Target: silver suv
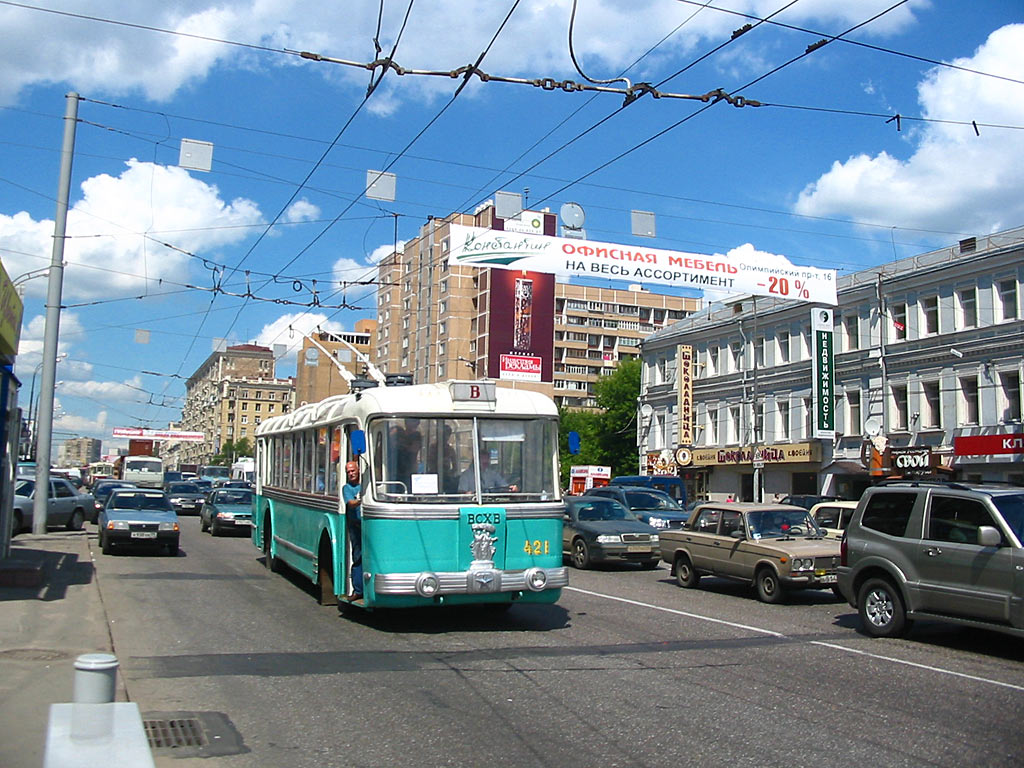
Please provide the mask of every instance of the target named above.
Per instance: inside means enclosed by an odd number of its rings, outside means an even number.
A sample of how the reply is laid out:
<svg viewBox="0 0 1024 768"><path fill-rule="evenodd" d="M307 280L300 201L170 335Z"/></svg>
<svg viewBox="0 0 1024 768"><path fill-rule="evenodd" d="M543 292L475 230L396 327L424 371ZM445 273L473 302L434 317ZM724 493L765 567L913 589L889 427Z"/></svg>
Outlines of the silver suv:
<svg viewBox="0 0 1024 768"><path fill-rule="evenodd" d="M846 529L841 548L838 587L844 598L858 610L865 632L874 637L891 637L903 634L915 618L937 620L992 629L1024 638L1024 488L998 485L973 485L935 481L894 481L866 490Z"/></svg>

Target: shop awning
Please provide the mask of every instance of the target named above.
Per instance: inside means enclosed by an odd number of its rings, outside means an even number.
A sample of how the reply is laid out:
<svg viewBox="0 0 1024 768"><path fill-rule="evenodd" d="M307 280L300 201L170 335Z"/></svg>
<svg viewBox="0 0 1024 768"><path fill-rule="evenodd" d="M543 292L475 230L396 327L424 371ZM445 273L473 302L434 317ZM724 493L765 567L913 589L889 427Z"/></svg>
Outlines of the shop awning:
<svg viewBox="0 0 1024 768"><path fill-rule="evenodd" d="M845 475L868 476L868 471L858 460L836 460L819 470L823 474L840 474Z"/></svg>

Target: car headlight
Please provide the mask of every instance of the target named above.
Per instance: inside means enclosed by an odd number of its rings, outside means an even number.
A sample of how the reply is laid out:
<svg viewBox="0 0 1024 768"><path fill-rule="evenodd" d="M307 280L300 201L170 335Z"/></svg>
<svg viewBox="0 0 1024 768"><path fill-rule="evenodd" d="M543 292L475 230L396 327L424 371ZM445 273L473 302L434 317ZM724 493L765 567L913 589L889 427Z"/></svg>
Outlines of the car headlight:
<svg viewBox="0 0 1024 768"><path fill-rule="evenodd" d="M161 522L159 525L159 530L166 531L179 531L179 524L176 522Z"/></svg>
<svg viewBox="0 0 1024 768"><path fill-rule="evenodd" d="M216 516L223 519L234 519L235 516L233 512L219 511Z"/></svg>
<svg viewBox="0 0 1024 768"><path fill-rule="evenodd" d="M179 497L173 497L169 499L170 503L174 504L178 504L183 502L185 500Z"/></svg>
<svg viewBox="0 0 1024 768"><path fill-rule="evenodd" d="M791 562L791 571L801 571L813 569L813 559L807 558L794 558Z"/></svg>
<svg viewBox="0 0 1024 768"><path fill-rule="evenodd" d="M118 530L129 530L129 524L125 521L116 520L118 521L109 521L107 525L107 529Z"/></svg>
<svg viewBox="0 0 1024 768"><path fill-rule="evenodd" d="M415 587L417 593L424 597L432 597L438 590L440 585L438 577L432 573L422 573L416 578Z"/></svg>
<svg viewBox="0 0 1024 768"><path fill-rule="evenodd" d="M648 520L648 524L656 528L664 528L668 527L668 522L666 519L652 516Z"/></svg>
<svg viewBox="0 0 1024 768"><path fill-rule="evenodd" d="M604 534L596 536L596 541L603 544L620 543L622 540L621 535L613 534Z"/></svg>
<svg viewBox="0 0 1024 768"><path fill-rule="evenodd" d="M533 591L541 591L546 587L548 576L544 569L535 567L527 570L525 573L526 584L529 589Z"/></svg>
<svg viewBox="0 0 1024 768"><path fill-rule="evenodd" d="M650 542L653 544L658 544L660 540L659 535L653 533L650 537Z"/></svg>

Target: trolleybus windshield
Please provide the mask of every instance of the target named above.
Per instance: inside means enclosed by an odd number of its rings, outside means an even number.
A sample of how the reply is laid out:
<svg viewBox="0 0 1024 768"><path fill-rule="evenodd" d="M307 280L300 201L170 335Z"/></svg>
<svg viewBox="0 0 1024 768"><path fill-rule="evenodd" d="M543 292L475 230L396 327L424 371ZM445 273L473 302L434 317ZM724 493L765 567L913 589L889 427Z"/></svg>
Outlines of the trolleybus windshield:
<svg viewBox="0 0 1024 768"><path fill-rule="evenodd" d="M435 417L409 418L380 417L371 421L368 432L371 457L371 481L375 498L383 502L424 504L480 501L531 502L557 499L557 468L554 460L557 442L557 422L552 419L519 419L464 416L455 418Z"/></svg>

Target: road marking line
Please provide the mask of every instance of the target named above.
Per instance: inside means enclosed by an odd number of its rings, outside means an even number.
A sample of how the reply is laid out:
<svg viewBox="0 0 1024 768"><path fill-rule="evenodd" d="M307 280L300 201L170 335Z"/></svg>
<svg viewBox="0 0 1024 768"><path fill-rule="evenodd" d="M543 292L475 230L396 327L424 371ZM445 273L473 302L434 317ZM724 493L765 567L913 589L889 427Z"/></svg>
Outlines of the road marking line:
<svg viewBox="0 0 1024 768"><path fill-rule="evenodd" d="M656 605L639 601L605 594L569 586L562 589L570 591L676 615L745 630L782 639L790 639L785 634L761 628ZM1024 692L1024 686L967 674L851 648L827 642L810 640L805 642L811 644L907 666L1007 688Z"/></svg>
<svg viewBox="0 0 1024 768"><path fill-rule="evenodd" d="M822 641L808 641L813 645L818 645L850 653L866 656L877 659L927 670L980 682L987 683L1020 691L1024 691L1024 686L1017 685L987 678L967 674L909 661L842 646Z"/></svg>
<svg viewBox="0 0 1024 768"><path fill-rule="evenodd" d="M646 603L638 601L585 590L571 586L562 588L571 591L651 609L719 624L780 638L786 637L784 634L760 628L696 614Z"/></svg>

